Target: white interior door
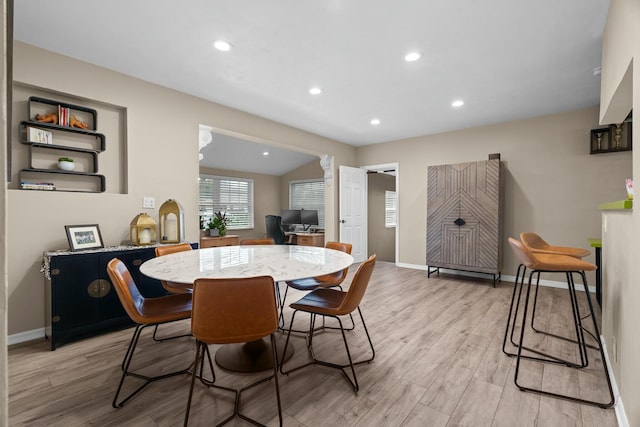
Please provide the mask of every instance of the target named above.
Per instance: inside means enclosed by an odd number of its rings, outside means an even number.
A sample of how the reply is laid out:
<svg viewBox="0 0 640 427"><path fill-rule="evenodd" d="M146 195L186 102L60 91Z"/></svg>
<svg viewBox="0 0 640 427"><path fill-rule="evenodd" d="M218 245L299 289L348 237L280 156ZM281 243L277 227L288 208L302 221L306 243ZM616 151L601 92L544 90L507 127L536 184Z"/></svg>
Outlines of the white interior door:
<svg viewBox="0 0 640 427"><path fill-rule="evenodd" d="M367 257L367 202L366 171L363 169L344 166L339 166L340 197L340 204L339 208L340 216L340 242L352 243L352 252L355 262L359 262L364 261Z"/></svg>

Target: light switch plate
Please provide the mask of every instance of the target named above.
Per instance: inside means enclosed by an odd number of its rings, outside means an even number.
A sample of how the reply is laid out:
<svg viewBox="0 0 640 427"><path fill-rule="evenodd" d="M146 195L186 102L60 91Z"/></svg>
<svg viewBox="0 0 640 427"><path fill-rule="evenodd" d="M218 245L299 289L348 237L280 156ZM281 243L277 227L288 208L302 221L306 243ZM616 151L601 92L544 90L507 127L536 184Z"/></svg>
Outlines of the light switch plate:
<svg viewBox="0 0 640 427"><path fill-rule="evenodd" d="M143 200L143 208L151 209L155 208L155 198L153 197L144 197Z"/></svg>

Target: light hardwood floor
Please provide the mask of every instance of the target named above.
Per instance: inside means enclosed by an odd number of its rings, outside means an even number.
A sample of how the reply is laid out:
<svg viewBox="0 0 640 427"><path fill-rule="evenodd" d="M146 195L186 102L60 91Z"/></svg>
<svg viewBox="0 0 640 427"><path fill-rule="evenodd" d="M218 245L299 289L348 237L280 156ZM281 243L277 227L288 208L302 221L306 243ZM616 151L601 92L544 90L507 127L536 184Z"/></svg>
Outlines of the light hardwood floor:
<svg viewBox="0 0 640 427"><path fill-rule="evenodd" d="M399 268L390 263L378 262L361 307L376 350L375 361L356 368L361 390L356 395L337 370L313 366L280 378L285 426L564 426L605 427L618 425L613 411L518 391L513 383L515 360L503 354L501 348L513 283L500 283L494 289L489 282L452 276L427 278L424 271ZM120 363L132 332L128 329L61 346L51 353L45 339L9 348L10 396L10 426L174 426L182 424L190 379L185 375L153 383L122 408L113 410L111 403L120 375ZM575 393L588 398L606 399L606 385L598 368L602 362L595 351L589 351L590 367L581 371L531 362L522 362L522 379L529 384ZM134 362L136 367L150 373L188 366L193 359L194 345L189 337L156 344L150 340L150 329L142 337ZM233 403L229 396L196 383L190 421L193 426L212 425L230 414ZM536 323L552 331L571 331L567 292L559 289L541 288ZM278 425L272 380L243 395L243 411L269 425ZM346 359L339 333L331 331L317 335L314 345L320 355L338 361ZM531 337L536 346L578 358L574 346L545 337ZM356 330L347 334L354 357L364 356L368 348L360 323L356 320ZM218 382L236 388L257 378L253 375L228 374L217 368ZM296 337L293 364L307 360L303 337ZM160 327L160 332L169 334L189 330L188 321ZM289 293L288 303L303 294ZM237 417L230 425L247 425ZM356 269L352 267L347 284Z"/></svg>

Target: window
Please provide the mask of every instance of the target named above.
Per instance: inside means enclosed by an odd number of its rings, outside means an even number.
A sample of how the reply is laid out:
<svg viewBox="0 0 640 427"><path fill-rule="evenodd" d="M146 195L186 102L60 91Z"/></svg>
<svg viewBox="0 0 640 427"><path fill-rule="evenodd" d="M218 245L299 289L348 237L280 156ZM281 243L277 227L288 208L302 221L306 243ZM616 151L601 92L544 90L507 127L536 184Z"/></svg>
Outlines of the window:
<svg viewBox="0 0 640 427"><path fill-rule="evenodd" d="M206 223L212 218L215 212L220 211L226 214L229 219L228 229L232 230L243 229L250 229L254 228L254 211L253 180L240 178L205 175L200 175L199 182L199 213Z"/></svg>
<svg viewBox="0 0 640 427"><path fill-rule="evenodd" d="M396 219L397 215L397 199L395 191L385 191L385 227L389 228L396 227L397 221Z"/></svg>
<svg viewBox="0 0 640 427"><path fill-rule="evenodd" d="M318 216L319 228L324 228L325 221L324 208L324 180L306 180L304 181L291 181L289 184L289 209L299 209L318 210Z"/></svg>

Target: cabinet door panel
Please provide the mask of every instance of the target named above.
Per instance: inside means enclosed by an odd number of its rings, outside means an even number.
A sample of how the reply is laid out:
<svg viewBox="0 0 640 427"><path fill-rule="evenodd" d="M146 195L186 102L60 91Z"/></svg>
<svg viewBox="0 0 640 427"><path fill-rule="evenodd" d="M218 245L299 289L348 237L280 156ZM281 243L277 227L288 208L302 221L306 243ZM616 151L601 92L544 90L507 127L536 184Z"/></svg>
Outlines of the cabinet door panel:
<svg viewBox="0 0 640 427"><path fill-rule="evenodd" d="M99 260L97 254L87 254L85 255L61 256L51 258L51 309L52 347L55 348L55 342L72 335L82 328L91 325L99 320L99 299L96 294L97 288L96 282Z"/></svg>

